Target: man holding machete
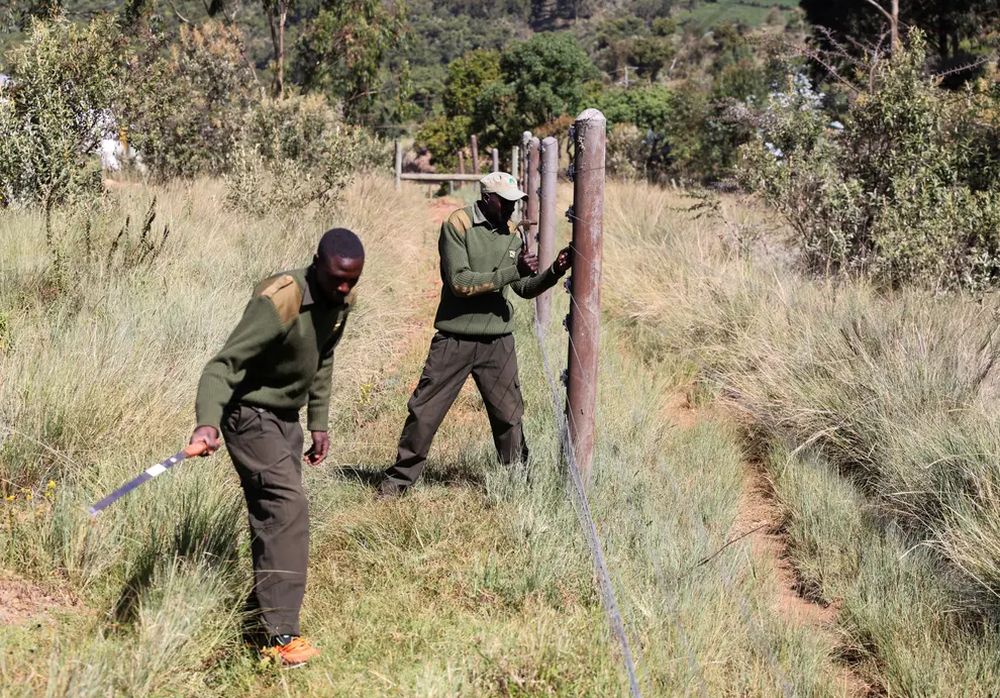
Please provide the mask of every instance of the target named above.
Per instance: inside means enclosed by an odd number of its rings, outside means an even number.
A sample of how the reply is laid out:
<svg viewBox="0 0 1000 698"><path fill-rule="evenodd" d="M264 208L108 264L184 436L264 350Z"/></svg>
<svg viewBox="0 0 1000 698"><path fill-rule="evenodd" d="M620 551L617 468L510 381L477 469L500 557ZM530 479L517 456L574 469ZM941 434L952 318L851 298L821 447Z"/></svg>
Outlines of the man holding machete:
<svg viewBox="0 0 1000 698"><path fill-rule="evenodd" d="M360 239L350 231L339 227L324 234L310 266L269 277L258 284L240 320L220 352L206 364L199 383L196 404L197 425L190 443L204 442L207 456L219 447L220 430L242 485L248 509L255 585L248 603L258 611L260 625L267 638L262 652L288 666L297 666L318 655L318 650L300 636L299 616L306 585L309 529L308 502L302 486L302 459L314 466L326 458L329 447L327 428L334 350L341 337L353 300L352 290L362 274L365 254ZM304 456L299 411L305 405L313 444Z"/></svg>

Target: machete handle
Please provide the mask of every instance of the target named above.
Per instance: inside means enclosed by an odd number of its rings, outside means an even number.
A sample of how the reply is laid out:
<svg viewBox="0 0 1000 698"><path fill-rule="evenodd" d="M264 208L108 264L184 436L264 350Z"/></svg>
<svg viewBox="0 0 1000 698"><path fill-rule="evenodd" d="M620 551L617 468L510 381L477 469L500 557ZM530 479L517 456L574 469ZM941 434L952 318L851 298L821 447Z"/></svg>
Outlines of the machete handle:
<svg viewBox="0 0 1000 698"><path fill-rule="evenodd" d="M208 445L202 441L197 441L186 446L183 450L186 458L198 456L205 454L208 450Z"/></svg>

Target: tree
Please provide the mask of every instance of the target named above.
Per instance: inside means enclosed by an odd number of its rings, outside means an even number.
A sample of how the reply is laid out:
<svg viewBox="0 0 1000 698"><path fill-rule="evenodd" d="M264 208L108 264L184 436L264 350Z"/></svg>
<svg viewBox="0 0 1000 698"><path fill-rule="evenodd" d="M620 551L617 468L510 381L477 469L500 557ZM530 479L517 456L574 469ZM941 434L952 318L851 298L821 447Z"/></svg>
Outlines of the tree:
<svg viewBox="0 0 1000 698"><path fill-rule="evenodd" d="M285 31L285 27L292 0L262 0L262 5L267 18L273 47L275 68L274 87L274 95L280 99L284 96Z"/></svg>
<svg viewBox="0 0 1000 698"><path fill-rule="evenodd" d="M892 44L898 45L898 36L893 36L892 15L898 16L898 23L910 29L919 28L925 33L936 56L936 67L940 69L954 68L974 61L977 54L984 49L984 39L990 27L996 27L1000 21L1000 0L845 0L833 4L826 0L799 0L808 21L818 29L814 30L814 38L821 47L828 50L838 48L834 42L841 44L860 57L866 43L869 47L879 42L885 34L888 26ZM974 76L972 71L964 71L965 80ZM848 38L860 43L850 43ZM825 34L828 29L832 36Z"/></svg>
<svg viewBox="0 0 1000 698"><path fill-rule="evenodd" d="M474 50L451 62L448 66L443 99L445 111L449 116L468 115L474 112L477 100L486 88L503 80L500 68L500 52L493 50Z"/></svg>
<svg viewBox="0 0 1000 698"><path fill-rule="evenodd" d="M323 90L343 100L345 116L354 123L363 123L370 117L380 85L380 70L390 49L399 44L406 28L406 6L402 1L390 4L377 0L327 0L326 4L309 24L299 41L297 71L304 87Z"/></svg>
<svg viewBox="0 0 1000 698"><path fill-rule="evenodd" d="M538 34L526 41L514 42L501 54L500 67L503 79L486 86L477 100L472 122L473 131L480 134L483 143L503 147L509 147L519 142L523 130L545 123L565 114L575 114L582 106L588 81L599 79L599 72L573 36L567 33Z"/></svg>

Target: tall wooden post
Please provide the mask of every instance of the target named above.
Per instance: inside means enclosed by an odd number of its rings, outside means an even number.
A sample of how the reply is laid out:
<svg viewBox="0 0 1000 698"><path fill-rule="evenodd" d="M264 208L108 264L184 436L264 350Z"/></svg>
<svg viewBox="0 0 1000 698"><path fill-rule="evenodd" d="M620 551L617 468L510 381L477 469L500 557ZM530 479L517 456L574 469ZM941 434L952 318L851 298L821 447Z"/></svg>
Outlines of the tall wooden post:
<svg viewBox="0 0 1000 698"><path fill-rule="evenodd" d="M573 127L574 159L571 165L574 183L574 202L572 208L574 258L570 292L572 300L569 321L569 343L567 397L568 432L576 463L584 482L589 480L593 461L600 330L600 293L603 225L604 175L606 144L606 119L598 109L587 109L578 116Z"/></svg>
<svg viewBox="0 0 1000 698"><path fill-rule="evenodd" d="M527 229L527 248L529 252L537 252L538 215L539 211L539 170L540 146L538 138L532 137L528 142L528 158L527 169L525 174L526 192L528 196L524 218L531 222Z"/></svg>
<svg viewBox="0 0 1000 698"><path fill-rule="evenodd" d="M465 174L465 160L464 151L459 151L458 155L459 169L459 174Z"/></svg>
<svg viewBox="0 0 1000 698"><path fill-rule="evenodd" d="M538 225L538 263L540 272L550 266L555 259L556 205L557 175L559 158L558 141L554 136L544 138L541 144L540 198ZM548 327L552 296L552 288L536 297L536 321L543 330Z"/></svg>
<svg viewBox="0 0 1000 698"><path fill-rule="evenodd" d="M471 155L472 173L477 174L480 172L479 165L478 140L477 136L474 134L470 136L470 147Z"/></svg>
<svg viewBox="0 0 1000 698"><path fill-rule="evenodd" d="M396 139L395 144L394 171L395 175L395 189L400 191L401 185L402 163L403 156L400 142Z"/></svg>
<svg viewBox="0 0 1000 698"><path fill-rule="evenodd" d="M492 148L491 151L492 164L491 168L491 172L497 172L500 170L499 157L499 152L497 148Z"/></svg>

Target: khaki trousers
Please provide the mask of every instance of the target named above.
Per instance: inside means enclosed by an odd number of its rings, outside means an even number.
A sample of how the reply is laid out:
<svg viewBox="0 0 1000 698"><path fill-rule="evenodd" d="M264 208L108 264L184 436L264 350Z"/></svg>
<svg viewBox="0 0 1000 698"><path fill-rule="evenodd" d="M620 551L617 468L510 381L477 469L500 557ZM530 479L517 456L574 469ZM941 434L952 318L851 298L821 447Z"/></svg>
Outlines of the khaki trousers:
<svg viewBox="0 0 1000 698"><path fill-rule="evenodd" d="M262 408L238 404L223 417L222 434L240 480L246 500L251 537L254 584L248 605L260 614L262 630L269 636L285 634L300 635L299 616L306 585L309 539L308 501L302 486L303 433L299 424L297 411L279 414Z"/></svg>
<svg viewBox="0 0 1000 698"><path fill-rule="evenodd" d="M522 427L523 405L513 336L471 337L438 333L433 337L423 372L408 405L409 413L401 434L395 464L386 470L380 489L385 494L398 494L415 483L423 472L433 437L471 373L485 404L498 456L502 463L509 464L517 460L527 460L528 454Z"/></svg>

